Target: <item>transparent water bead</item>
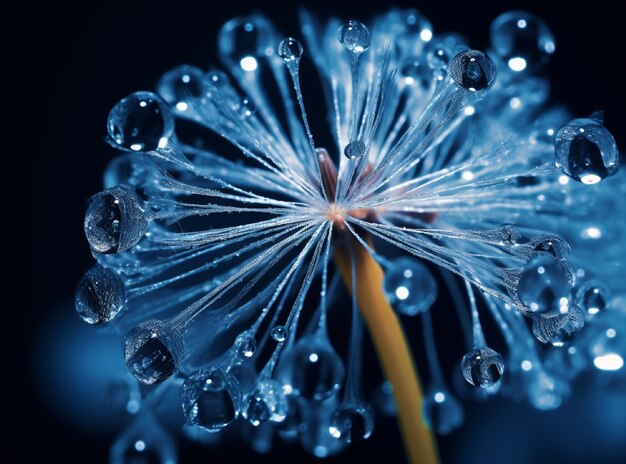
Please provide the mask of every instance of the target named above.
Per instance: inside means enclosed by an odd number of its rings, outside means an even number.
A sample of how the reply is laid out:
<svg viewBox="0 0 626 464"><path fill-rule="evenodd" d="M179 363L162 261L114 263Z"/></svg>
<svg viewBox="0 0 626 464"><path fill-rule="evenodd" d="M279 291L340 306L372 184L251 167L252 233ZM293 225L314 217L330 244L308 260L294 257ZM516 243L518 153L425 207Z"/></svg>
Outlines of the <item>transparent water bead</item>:
<svg viewBox="0 0 626 464"><path fill-rule="evenodd" d="M570 303L572 283L568 274L551 253L540 252L535 254L524 267L520 275L517 290L517 295L526 308L525 313L531 316L544 315L554 315L559 313L560 309Z"/></svg>
<svg viewBox="0 0 626 464"><path fill-rule="evenodd" d="M114 318L124 306L126 300L125 287L120 275L112 270L96 264L82 276L76 289L74 297L75 307L78 314L84 321L90 324L96 324L108 322Z"/></svg>
<svg viewBox="0 0 626 464"><path fill-rule="evenodd" d="M344 150L344 155L349 159L355 160L361 158L365 154L366 148L365 144L359 140L354 140L347 144Z"/></svg>
<svg viewBox="0 0 626 464"><path fill-rule="evenodd" d="M226 62L240 70L247 72L257 71L258 66L258 60L265 56L270 56L274 53L275 39L272 27L266 19L259 15L253 15L235 18L225 23L220 30L218 36L219 53Z"/></svg>
<svg viewBox="0 0 626 464"><path fill-rule="evenodd" d="M606 307L610 298L609 290L601 283L597 281L588 281L579 288L576 293L576 304L591 316L595 315L603 311Z"/></svg>
<svg viewBox="0 0 626 464"><path fill-rule="evenodd" d="M430 272L427 267L417 260L412 258L404 257L393 260L385 273L383 284L384 290L388 300L396 312L403 315L412 316L428 310L437 298L438 289L437 282Z"/></svg>
<svg viewBox="0 0 626 464"><path fill-rule="evenodd" d="M461 404L452 394L448 389L440 387L430 387L424 399L423 406L423 417L426 424L438 434L447 435L461 425L464 419L464 411Z"/></svg>
<svg viewBox="0 0 626 464"><path fill-rule="evenodd" d="M84 221L84 231L91 248L94 252L107 254L121 252L131 248L144 236L149 221L145 214L142 200L130 188L123 186L118 186L103 191L90 198Z"/></svg>
<svg viewBox="0 0 626 464"><path fill-rule="evenodd" d="M246 331L238 335L235 341L235 346L237 354L239 360L244 361L251 358L254 354L257 348L257 343L252 333Z"/></svg>
<svg viewBox="0 0 626 464"><path fill-rule="evenodd" d="M388 16L392 17L394 30L396 30L400 40L404 40L414 42L419 38L422 42L429 42L433 36L433 29L430 21L426 18L416 9L409 9L405 10L392 11Z"/></svg>
<svg viewBox="0 0 626 464"><path fill-rule="evenodd" d="M293 394L302 396L307 399L322 400L330 397L339 389L343 381L345 369L341 359L325 337L315 334L301 339L291 348L285 352L279 366L278 378L291 389Z"/></svg>
<svg viewBox="0 0 626 464"><path fill-rule="evenodd" d="M288 331L287 328L281 325L279 325L272 328L270 334L273 340L280 343L285 341L286 340L288 335Z"/></svg>
<svg viewBox="0 0 626 464"><path fill-rule="evenodd" d="M500 379L504 370L504 362L503 358L499 353L488 347L475 349L464 355L461 364L461 369L463 376L467 382L474 386L485 388L490 387L497 383Z"/></svg>
<svg viewBox="0 0 626 464"><path fill-rule="evenodd" d="M564 342L568 341L584 326L585 318L585 314L583 310L575 305L564 308L561 308L559 314L551 317L538 317L533 320L532 329L535 336L538 340L544 343L551 343L556 346L562 346Z"/></svg>
<svg viewBox="0 0 626 464"><path fill-rule="evenodd" d="M173 330L160 321L152 320L144 323L130 330L124 341L124 358L129 371L141 382L149 385L164 381L176 373L179 369L183 351L183 342L181 334Z"/></svg>
<svg viewBox="0 0 626 464"><path fill-rule="evenodd" d="M108 134L115 143L121 148L133 151L150 151L165 147L169 138L174 132L174 121L168 104L154 92L140 91L129 95L118 102L109 113L107 125Z"/></svg>
<svg viewBox="0 0 626 464"><path fill-rule="evenodd" d="M451 78L460 86L471 91L478 91L486 88L492 85L496 77L496 67L492 60L485 53L475 50L466 50L456 55L450 62L448 71Z"/></svg>
<svg viewBox="0 0 626 464"><path fill-rule="evenodd" d="M185 380L182 390L182 405L185 416L190 424L197 425L211 432L216 432L222 430L236 419L239 415L241 400L241 392L239 383L233 375L219 368L210 368L196 371Z"/></svg>
<svg viewBox="0 0 626 464"><path fill-rule="evenodd" d="M171 69L162 76L157 86L157 92L177 111L183 114L189 113L193 111L192 102L202 96L203 90L203 86L204 72L198 68L194 66L184 64Z"/></svg>
<svg viewBox="0 0 626 464"><path fill-rule="evenodd" d="M370 45L370 33L368 28L361 22L354 20L349 20L338 29L338 39L344 49L350 53L359 54L367 50Z"/></svg>
<svg viewBox="0 0 626 464"><path fill-rule="evenodd" d="M561 127L557 132L555 140L555 157L556 165L568 176L584 184L595 184L618 171L619 163L619 154L615 140L610 132L597 120L586 118L579 118L571 121Z"/></svg>
<svg viewBox="0 0 626 464"><path fill-rule="evenodd" d="M498 57L514 72L519 72L529 69L534 69L541 65L546 63L555 50L555 40L552 33L544 21L529 13L522 11L511 11L502 14L493 21L490 32L492 48Z"/></svg>
<svg viewBox="0 0 626 464"><path fill-rule="evenodd" d="M277 48L278 54L283 60L285 63L299 61L303 53L303 48L301 43L296 39L292 37L289 37L282 40Z"/></svg>
<svg viewBox="0 0 626 464"><path fill-rule="evenodd" d="M624 312L614 311L607 311L588 328L590 343L585 353L592 361L595 368L605 372L616 372L623 373L626 356L626 330L624 326L625 316Z"/></svg>
<svg viewBox="0 0 626 464"><path fill-rule="evenodd" d="M364 440L370 437L373 431L374 425L373 413L368 405L360 401L356 401L341 406L332 413L330 420L329 432L333 437L348 443L350 443Z"/></svg>
<svg viewBox="0 0 626 464"><path fill-rule="evenodd" d="M269 379L260 382L255 390L247 397L247 404L243 414L246 419L255 427L267 421L279 423L285 420L289 411L289 405L281 384L273 380Z"/></svg>

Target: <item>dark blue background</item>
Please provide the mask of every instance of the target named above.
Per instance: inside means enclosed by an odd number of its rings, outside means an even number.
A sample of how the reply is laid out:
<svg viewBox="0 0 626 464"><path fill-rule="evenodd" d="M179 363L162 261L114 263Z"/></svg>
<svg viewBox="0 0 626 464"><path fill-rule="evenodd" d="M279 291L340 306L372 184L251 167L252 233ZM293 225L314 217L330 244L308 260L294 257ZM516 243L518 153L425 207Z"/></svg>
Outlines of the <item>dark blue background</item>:
<svg viewBox="0 0 626 464"><path fill-rule="evenodd" d="M40 392L64 384L72 374L71 360L55 357L51 344L60 337L51 319L79 327L69 300L79 276L93 263L81 229L86 199L100 189L101 173L114 151L103 142L107 112L118 99L133 91L153 87L159 75L176 64L187 62L205 68L217 63L215 52L216 34L221 24L231 17L251 11L254 1L190 2L180 1L72 3L40 5L21 4L16 15L3 12L4 22L14 24L19 32L16 36L5 25L2 29L4 90L5 94L2 155L8 164L3 177L3 225L8 274L2 339L5 346L3 381L11 388L4 400L2 445L9 462L33 462L38 452L68 462L105 462L111 438L77 426L61 404L51 406ZM576 115L584 116L598 109L606 109L606 125L613 131L622 150L626 147L625 130L623 15L603 2L588 2L585 8L575 8L571 2L394 2L420 9L432 22L436 31L455 30L469 38L474 48L486 48L490 21L505 10L522 7L546 19L557 38L557 52L547 71L552 81L554 100L566 102ZM468 405L466 425L458 432L439 441L445 463L541 463L626 462L626 448L616 437L626 437L625 391L599 391L593 382L583 380L566 406L557 412L543 413L502 400ZM391 420L378 422L373 438L328 462L341 462L356 459L402 462L402 450L395 423ZM182 462L223 462L236 456L251 462L318 462L294 448L282 449L274 456L258 456L241 446L211 451L186 443L181 450ZM360 7L338 1L310 6L316 13L364 19L389 7L387 2L362 2ZM258 2L257 8L271 16L286 35L298 35L295 2ZM440 345L444 358L454 359L458 352L456 341Z"/></svg>

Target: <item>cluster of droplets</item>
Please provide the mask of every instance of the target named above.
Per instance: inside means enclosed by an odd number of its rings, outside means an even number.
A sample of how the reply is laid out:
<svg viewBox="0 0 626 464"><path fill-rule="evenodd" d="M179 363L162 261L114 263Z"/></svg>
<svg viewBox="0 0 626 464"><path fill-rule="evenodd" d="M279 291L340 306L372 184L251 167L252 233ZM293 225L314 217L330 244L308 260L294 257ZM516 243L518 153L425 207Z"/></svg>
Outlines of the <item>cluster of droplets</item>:
<svg viewBox="0 0 626 464"><path fill-rule="evenodd" d="M341 45L346 55L347 84L339 87L331 74L333 101L347 96L338 131L338 170L328 152L314 145L300 88L299 69L305 46L293 36L277 41L273 26L260 15L233 19L220 30L219 49L225 65L247 94L239 94L227 73L182 65L163 74L155 93L140 91L123 98L110 112L107 127L110 144L129 153L113 161L105 176L106 190L91 197L83 226L97 264L80 279L75 297L77 314L89 324L111 323L127 331L123 357L133 378L146 385L162 384L140 400L130 380L115 385L128 391L125 409L139 417L113 447L112 461L128 462L126 455L154 451L162 462L172 462L172 444L150 407L162 400L169 385L179 388L187 435L197 440L244 422L256 450L267 451L275 434L290 442L298 437L304 449L322 458L373 434L375 412L359 393L361 325L354 301L348 355L345 362L330 342L326 314L338 294L337 277L327 286L333 225L344 235L347 230L368 246L354 230L361 227L370 237L396 245L404 254L370 251L384 271L382 291L399 318L421 315L430 376L423 407L424 420L438 433L447 434L463 423L463 407L448 385L436 354L432 318L442 282L450 294L466 336L468 350L460 362L459 376L475 391L469 397L488 396L500 392L527 399L540 410L558 407L569 391L567 382L591 363L604 372L622 370L625 336L616 328L620 320L602 270L556 235L581 226L578 241L601 238L606 224L566 215L572 203L604 198L604 190L581 191L617 173L620 154L599 113L562 124L564 114L553 112L532 124L516 111L525 105L536 115L544 100L539 72L556 47L546 23L525 12L507 12L492 22L490 54L470 49L460 35L433 35L431 24L416 11L392 11L371 29L355 20L334 24L335 36L315 44L312 19L305 14L303 30L320 68L330 64L323 56ZM174 133L174 117L220 133L255 164L235 163L200 146L184 145ZM272 113L258 76L271 68L284 99L294 151ZM273 214L266 226L246 221L221 230L211 215L220 213ZM507 357L487 345L478 312L491 315L503 334ZM298 328L309 287L321 279L320 301L306 328ZM384 382L372 397L381 415L393 414L392 386ZM403 108L396 122L375 106L385 91ZM331 214L310 212L342 201L357 211L347 222L338 221L340 207ZM386 39L395 38L395 55L375 41L376 30ZM506 145L502 132L519 130L514 142L521 155ZM284 67L291 78L297 99L288 98ZM544 356L529 334L551 347ZM376 127L386 127L386 138L376 139ZM264 158L256 152L269 147L277 150ZM247 292L258 283L257 294L247 298ZM319 217L332 217L330 225L319 222ZM575 338L587 320L591 327ZM175 222L190 229L176 232ZM483 152L472 146L483 142Z"/></svg>

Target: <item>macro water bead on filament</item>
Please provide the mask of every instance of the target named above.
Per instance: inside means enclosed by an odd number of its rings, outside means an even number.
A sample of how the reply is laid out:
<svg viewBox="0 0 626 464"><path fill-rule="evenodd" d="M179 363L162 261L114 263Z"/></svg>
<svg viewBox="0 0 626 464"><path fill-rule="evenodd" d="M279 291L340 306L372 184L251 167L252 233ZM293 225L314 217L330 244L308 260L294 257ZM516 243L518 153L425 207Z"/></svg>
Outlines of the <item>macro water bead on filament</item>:
<svg viewBox="0 0 626 464"><path fill-rule="evenodd" d="M87 324L126 334L121 355L133 379L116 384L116 388L136 388L130 424L113 445L111 459L115 464L149 451L163 463L175 461L169 417L157 406L171 401L186 420L184 435L200 441L209 434L213 443L232 430L259 451L268 452L277 440L298 441L306 451L323 459L375 434L377 413L397 415L408 462L439 463L435 434L447 434L462 426L465 412L436 349L449 335L432 322L443 313L448 327L458 320L465 344L456 373L476 398L506 395L524 399L538 409L555 409L570 395L570 382L583 370L621 373L626 352L624 333L626 285L618 278L626 247L619 245L626 225L607 216L623 217L626 206L616 199L626 193L617 146L599 111L579 118L549 103L549 84L540 72L557 47L544 21L521 10L505 13L492 22L490 48L476 51L457 33L438 34L418 10L392 10L369 21L330 19L323 23L302 10L300 32L292 37L281 36L269 19L259 14L230 19L218 33L218 49L223 68L205 70L185 63L164 73L154 91L137 91L121 99L109 113L107 141L122 152L105 170L105 190L90 198L83 227L97 264L80 279L75 295L76 311ZM307 59L315 64L328 114L317 115L299 77ZM370 336L383 376L370 386L363 343ZM424 333L404 332L403 321L419 318ZM232 149L218 148L202 136L211 133L223 138ZM425 352L426 365L416 366L412 352L419 344ZM599 205L612 205L610 215L600 214ZM482 329L487 318L494 330Z"/></svg>

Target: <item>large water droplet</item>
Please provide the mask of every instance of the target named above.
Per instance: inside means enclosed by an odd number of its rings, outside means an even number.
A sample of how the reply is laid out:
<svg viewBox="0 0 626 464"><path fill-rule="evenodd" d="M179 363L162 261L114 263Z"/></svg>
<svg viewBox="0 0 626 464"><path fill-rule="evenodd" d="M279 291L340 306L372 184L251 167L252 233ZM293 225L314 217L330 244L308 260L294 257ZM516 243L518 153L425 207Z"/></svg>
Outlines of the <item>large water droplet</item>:
<svg viewBox="0 0 626 464"><path fill-rule="evenodd" d="M277 50L279 55L285 63L299 61L303 53L303 48L300 42L296 39L292 37L289 37L282 40L279 45Z"/></svg>
<svg viewBox="0 0 626 464"><path fill-rule="evenodd" d="M609 290L601 283L597 281L590 281L583 284L576 293L576 302L579 307L588 313L588 315L592 316L601 312L605 309L610 298Z"/></svg>
<svg viewBox="0 0 626 464"><path fill-rule="evenodd" d="M247 398L247 404L243 416L255 427L266 421L279 422L284 421L287 415L289 406L281 385L273 380L269 379L260 382L257 387Z"/></svg>
<svg viewBox="0 0 626 464"><path fill-rule="evenodd" d="M197 67L185 64L174 68L165 73L161 78L157 86L158 93L178 112L183 115L193 113L193 102L202 96L203 90L203 84L204 72Z"/></svg>
<svg viewBox="0 0 626 464"><path fill-rule="evenodd" d="M97 264L82 276L76 289L74 298L76 311L81 318L86 322L90 324L95 324L107 322L113 319L124 306L126 297L124 284L119 274L98 264Z"/></svg>
<svg viewBox="0 0 626 464"><path fill-rule="evenodd" d="M475 349L464 355L461 364L461 370L466 381L472 385L484 388L490 387L500 380L502 374L504 369L504 361L501 355L492 349L485 347L486 348Z"/></svg>
<svg viewBox="0 0 626 464"><path fill-rule="evenodd" d="M99 193L91 197L85 216L84 223L85 234L92 250L98 253L116 253L127 250L133 246L144 236L148 223L143 207L143 203L134 191L124 186L117 186Z"/></svg>
<svg viewBox="0 0 626 464"><path fill-rule="evenodd" d="M584 184L595 184L618 171L619 163L619 154L615 140L610 132L598 121L586 118L578 118L567 123L558 130L555 140L555 157L556 165L566 174L572 178Z"/></svg>
<svg viewBox="0 0 626 464"><path fill-rule="evenodd" d="M544 21L529 13L521 11L510 11L500 15L491 23L491 45L497 56L505 62L512 71L519 72L529 69L534 69L547 62L549 56L555 52L555 40L550 30Z"/></svg>
<svg viewBox="0 0 626 464"><path fill-rule="evenodd" d="M570 277L550 253L540 252L534 254L524 267L520 275L517 290L517 294L520 300L525 306L525 312L530 316L543 315L553 315L558 313L561 307L567 306L571 299L571 284Z"/></svg>
<svg viewBox="0 0 626 464"><path fill-rule="evenodd" d="M153 92L139 91L127 96L118 102L109 113L107 125L108 134L118 146L127 150L138 151L151 151L165 146L174 129L174 123L169 106L164 100Z"/></svg>
<svg viewBox="0 0 626 464"><path fill-rule="evenodd" d="M350 443L365 440L371 436L374 426L374 421L372 412L369 406L362 402L353 402L340 406L331 416L330 421L329 432L332 436L345 442Z"/></svg>
<svg viewBox="0 0 626 464"><path fill-rule="evenodd" d="M338 29L338 40L348 53L359 54L367 50L370 45L370 33L367 27L361 22L354 20L349 20Z"/></svg>
<svg viewBox="0 0 626 464"><path fill-rule="evenodd" d="M456 399L448 389L442 387L432 386L427 393L423 403L423 413L424 421L437 433L443 435L448 434L460 426L464 419L464 412L460 402Z"/></svg>
<svg viewBox="0 0 626 464"><path fill-rule="evenodd" d="M557 346L561 346L565 342L571 339L584 326L585 318L584 310L574 305L567 307L561 307L559 314L547 317L543 316L538 317L533 320L532 330L537 339L544 343L551 343Z"/></svg>
<svg viewBox="0 0 626 464"><path fill-rule="evenodd" d="M433 77L432 70L421 60L414 58L410 58L402 63L399 68L400 72L405 84L410 85L414 85L421 91L428 89Z"/></svg>
<svg viewBox="0 0 626 464"><path fill-rule="evenodd" d="M421 313L428 310L437 298L438 287L436 281L426 266L412 258L403 257L397 259L392 262L386 271L383 283L384 289L388 300L396 312L404 315L411 316Z"/></svg>
<svg viewBox="0 0 626 464"><path fill-rule="evenodd" d="M238 417L241 403L241 392L239 383L233 375L219 368L210 368L197 371L189 376L184 382L182 392L182 405L185 416L189 423L200 426L211 432L216 432L221 430L231 423Z"/></svg>
<svg viewBox="0 0 626 464"><path fill-rule="evenodd" d="M256 71L258 67L258 60L265 56L271 56L274 52L274 36L271 24L263 17L259 15L252 15L235 18L225 23L220 30L218 37L219 51L221 56L229 65L240 68L242 70L248 72Z"/></svg>
<svg viewBox="0 0 626 464"><path fill-rule="evenodd" d="M496 77L496 67L492 60L484 53L476 50L467 50L458 54L450 61L449 68L450 77L460 86L471 91L478 91L486 88L492 85Z"/></svg>
<svg viewBox="0 0 626 464"><path fill-rule="evenodd" d="M331 396L339 389L344 377L344 368L342 360L334 350L327 339L319 335L311 335L300 340L291 348L285 352L279 366L279 379L291 388L293 393L308 399L322 400Z"/></svg>
<svg viewBox="0 0 626 464"><path fill-rule="evenodd" d="M124 341L124 356L126 364L131 373L141 382L148 385L162 382L176 373L179 368L183 350L183 343L182 336L159 321L153 320L144 323L132 329L127 335Z"/></svg>

